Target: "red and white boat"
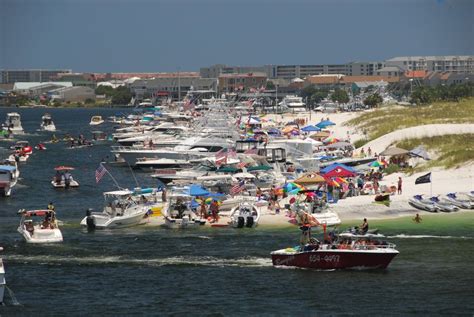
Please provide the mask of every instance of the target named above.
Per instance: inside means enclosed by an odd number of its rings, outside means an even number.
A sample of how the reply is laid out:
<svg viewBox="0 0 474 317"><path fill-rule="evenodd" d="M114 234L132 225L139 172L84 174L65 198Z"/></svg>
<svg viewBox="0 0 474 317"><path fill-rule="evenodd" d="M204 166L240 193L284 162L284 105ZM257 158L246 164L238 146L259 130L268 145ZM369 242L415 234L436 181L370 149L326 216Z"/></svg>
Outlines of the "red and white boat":
<svg viewBox="0 0 474 317"><path fill-rule="evenodd" d="M383 269L387 267L393 259L400 252L395 249L396 245L383 241L384 236L380 234L361 234L346 232L338 235L334 242L329 242L321 243L312 237L309 243L302 246L292 247L271 252L273 265L277 267L293 267L319 269L325 270L358 268L373 269L379 268Z"/></svg>

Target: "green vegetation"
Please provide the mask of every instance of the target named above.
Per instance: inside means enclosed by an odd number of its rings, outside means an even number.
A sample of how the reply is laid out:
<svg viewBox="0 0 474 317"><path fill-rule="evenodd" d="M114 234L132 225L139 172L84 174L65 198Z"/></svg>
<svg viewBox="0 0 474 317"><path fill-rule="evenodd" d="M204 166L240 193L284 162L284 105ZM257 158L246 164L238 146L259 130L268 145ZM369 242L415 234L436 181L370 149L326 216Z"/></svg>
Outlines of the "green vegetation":
<svg viewBox="0 0 474 317"><path fill-rule="evenodd" d="M346 91L338 88L332 93L331 98L331 100L335 102L342 103L346 103L350 101L349 96Z"/></svg>
<svg viewBox="0 0 474 317"><path fill-rule="evenodd" d="M412 149L422 144L429 152L435 152L437 157L422 166L416 168L414 172L438 166L446 168L453 168L461 166L464 163L474 160L474 135L470 134L462 134L458 135L448 135L431 137L416 139L409 139L401 141L396 144L397 147L408 149Z"/></svg>
<svg viewBox="0 0 474 317"><path fill-rule="evenodd" d="M267 81L266 85L266 89L269 90L274 90L276 88L274 83L271 81Z"/></svg>
<svg viewBox="0 0 474 317"><path fill-rule="evenodd" d="M106 97L111 99L112 104L119 105L125 105L129 103L132 97L132 95L129 88L128 88L124 86L120 86L114 89L114 88L106 86L98 86L95 91L96 95L105 95Z"/></svg>
<svg viewBox="0 0 474 317"><path fill-rule="evenodd" d="M383 98L377 93L373 93L375 94L370 95L363 101L365 105L369 106L370 107L375 107L383 102Z"/></svg>
<svg viewBox="0 0 474 317"><path fill-rule="evenodd" d="M457 102L436 102L431 105L421 106L393 106L381 108L365 113L349 121L348 125L353 126L367 132L367 142L394 131L400 129L421 125L443 123L474 123L474 98L468 98Z"/></svg>
<svg viewBox="0 0 474 317"><path fill-rule="evenodd" d="M448 86L443 85L439 85L435 87L423 86L417 87L412 91L410 102L416 104L427 104L436 101L457 101L462 98L474 96L474 85L470 83L463 84L455 84Z"/></svg>

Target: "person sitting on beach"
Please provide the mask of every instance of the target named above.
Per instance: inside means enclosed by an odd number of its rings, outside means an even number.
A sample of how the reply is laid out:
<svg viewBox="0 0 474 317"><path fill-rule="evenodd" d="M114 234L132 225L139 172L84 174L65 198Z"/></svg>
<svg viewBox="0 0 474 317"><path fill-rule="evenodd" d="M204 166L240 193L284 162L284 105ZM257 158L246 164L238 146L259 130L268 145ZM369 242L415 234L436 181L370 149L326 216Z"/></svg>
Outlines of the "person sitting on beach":
<svg viewBox="0 0 474 317"><path fill-rule="evenodd" d="M420 215L417 213L415 217L414 216L413 221L417 223L421 223L422 219Z"/></svg>
<svg viewBox="0 0 474 317"><path fill-rule="evenodd" d="M367 233L369 229L369 225L367 220L368 219L364 218L363 222L360 228L360 230L359 228L361 234L365 234Z"/></svg>

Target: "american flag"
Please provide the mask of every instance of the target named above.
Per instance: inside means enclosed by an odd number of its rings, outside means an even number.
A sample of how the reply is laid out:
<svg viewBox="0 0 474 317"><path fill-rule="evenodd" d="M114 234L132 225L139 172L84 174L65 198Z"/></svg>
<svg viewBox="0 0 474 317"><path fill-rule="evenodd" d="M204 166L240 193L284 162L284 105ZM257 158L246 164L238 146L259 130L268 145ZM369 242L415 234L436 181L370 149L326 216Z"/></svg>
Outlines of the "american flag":
<svg viewBox="0 0 474 317"><path fill-rule="evenodd" d="M255 101L255 99L251 99L247 101L246 102L246 103L248 107L252 107Z"/></svg>
<svg viewBox="0 0 474 317"><path fill-rule="evenodd" d="M258 149L256 148L251 148L253 149L249 149L244 152L244 154L258 154Z"/></svg>
<svg viewBox="0 0 474 317"><path fill-rule="evenodd" d="M107 171L103 165L101 163L97 169L96 169L95 173L96 183L98 183L105 174Z"/></svg>
<svg viewBox="0 0 474 317"><path fill-rule="evenodd" d="M233 196L240 192L244 189L245 189L245 181L240 181L239 183L233 186L230 190L230 194Z"/></svg>
<svg viewBox="0 0 474 317"><path fill-rule="evenodd" d="M220 166L221 165L225 164L227 161L227 154L226 149L221 149L220 151L216 152L215 157L216 161L216 165Z"/></svg>
<svg viewBox="0 0 474 317"><path fill-rule="evenodd" d="M247 163L245 162L241 162L237 164L237 166L240 170L241 169L247 165Z"/></svg>
<svg viewBox="0 0 474 317"><path fill-rule="evenodd" d="M237 157L237 153L235 149L233 148L228 148L227 151L227 157L230 158L235 158Z"/></svg>

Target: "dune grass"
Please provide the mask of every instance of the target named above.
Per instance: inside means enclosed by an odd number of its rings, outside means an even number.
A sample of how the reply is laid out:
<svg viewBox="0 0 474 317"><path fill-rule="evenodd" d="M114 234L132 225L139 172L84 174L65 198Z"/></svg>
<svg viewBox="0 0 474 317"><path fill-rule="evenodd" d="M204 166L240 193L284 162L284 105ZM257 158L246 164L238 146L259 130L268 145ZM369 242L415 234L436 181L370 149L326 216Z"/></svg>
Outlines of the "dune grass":
<svg viewBox="0 0 474 317"><path fill-rule="evenodd" d="M415 168L413 172L417 172L434 167L455 168L459 167L467 162L474 161L474 134L461 134L457 135L450 135L438 136L414 139L408 139L397 142L396 146L401 148L412 149L422 144L428 152L437 154L435 158L427 163Z"/></svg>
<svg viewBox="0 0 474 317"><path fill-rule="evenodd" d="M474 98L468 98L457 102L438 102L425 106L391 106L378 109L363 114L349 121L347 124L361 130L366 132L367 138L365 141L368 142L379 137L396 130L420 125L446 123L474 123Z"/></svg>

